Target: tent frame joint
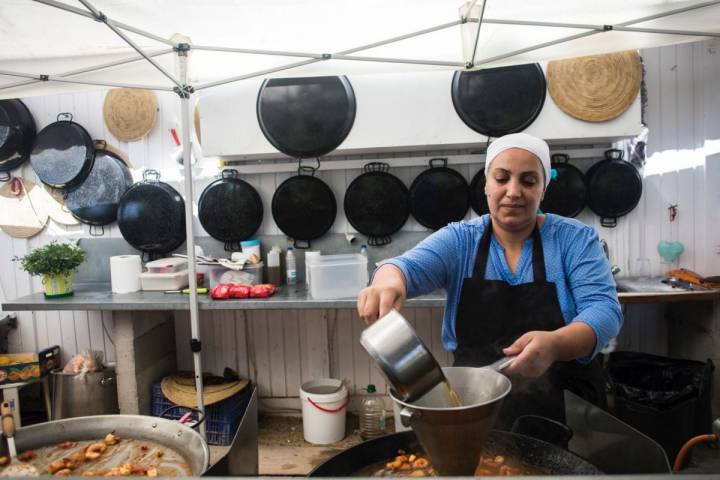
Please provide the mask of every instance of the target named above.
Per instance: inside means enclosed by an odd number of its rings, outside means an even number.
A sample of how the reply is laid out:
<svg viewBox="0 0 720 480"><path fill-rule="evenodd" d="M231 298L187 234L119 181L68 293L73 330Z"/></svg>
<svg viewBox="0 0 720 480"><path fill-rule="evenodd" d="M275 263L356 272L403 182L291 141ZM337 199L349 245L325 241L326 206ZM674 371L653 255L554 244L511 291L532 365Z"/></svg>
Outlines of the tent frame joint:
<svg viewBox="0 0 720 480"><path fill-rule="evenodd" d="M178 43L173 49L178 55L182 56L186 56L187 54L191 49L192 48L190 44L186 43Z"/></svg>
<svg viewBox="0 0 720 480"><path fill-rule="evenodd" d="M330 53L323 53L321 56L322 59L324 60L328 60L332 59L333 55Z"/></svg>
<svg viewBox="0 0 720 480"><path fill-rule="evenodd" d="M193 337L190 341L190 346L191 350L193 353L197 353L201 352L202 348L202 346L201 341Z"/></svg>
<svg viewBox="0 0 720 480"><path fill-rule="evenodd" d="M612 25L603 25L603 31L610 31L614 30L614 26Z"/></svg>
<svg viewBox="0 0 720 480"><path fill-rule="evenodd" d="M50 77L48 74L40 74L38 78L41 81L45 82L49 81Z"/></svg>
<svg viewBox="0 0 720 480"><path fill-rule="evenodd" d="M465 68L468 69L468 70L473 68L474 67L474 63L470 61L469 61L465 63Z"/></svg>
<svg viewBox="0 0 720 480"><path fill-rule="evenodd" d="M195 90L193 86L185 84L180 87L174 87L173 90L179 97L185 99L189 98L191 94L195 92Z"/></svg>

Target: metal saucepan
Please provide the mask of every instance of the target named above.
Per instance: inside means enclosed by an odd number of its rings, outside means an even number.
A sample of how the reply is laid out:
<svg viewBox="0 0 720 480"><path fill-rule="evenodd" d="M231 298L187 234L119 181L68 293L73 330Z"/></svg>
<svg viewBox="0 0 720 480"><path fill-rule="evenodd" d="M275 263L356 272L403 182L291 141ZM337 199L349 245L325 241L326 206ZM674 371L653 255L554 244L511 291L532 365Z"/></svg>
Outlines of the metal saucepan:
<svg viewBox="0 0 720 480"><path fill-rule="evenodd" d="M76 442L86 440L102 439L111 432L125 439L153 442L174 450L183 456L194 476L201 476L208 469L210 455L208 446L201 434L189 427L178 422L156 417L136 415L97 415L99 416L79 417L47 422L20 428L15 433L14 439L18 452L34 450L68 441Z"/></svg>
<svg viewBox="0 0 720 480"><path fill-rule="evenodd" d="M493 430L488 436L483 453L486 456L503 455L509 460L539 470L548 475L598 475L602 473L593 465L584 459L568 451L546 442L520 434ZM398 448L410 453L423 452L415 432L407 431L388 435L361 443L343 451L332 457L314 469L308 476L313 477L372 476L373 465L377 464L377 471L387 462L398 454Z"/></svg>

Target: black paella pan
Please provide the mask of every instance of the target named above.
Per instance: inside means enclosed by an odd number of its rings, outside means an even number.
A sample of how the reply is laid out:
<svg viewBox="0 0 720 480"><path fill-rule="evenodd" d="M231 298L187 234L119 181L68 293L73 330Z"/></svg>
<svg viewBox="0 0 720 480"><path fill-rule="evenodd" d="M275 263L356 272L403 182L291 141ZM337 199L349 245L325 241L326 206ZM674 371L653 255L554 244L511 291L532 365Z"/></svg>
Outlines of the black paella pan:
<svg viewBox="0 0 720 480"><path fill-rule="evenodd" d="M33 169L42 182L54 188L69 189L79 185L88 175L92 167L94 159L94 143L89 134L82 125L72 121L72 113L60 113L55 121L44 128L37 134L30 157L30 161Z"/></svg>
<svg viewBox="0 0 720 480"><path fill-rule="evenodd" d="M17 168L29 158L36 134L36 128L34 118L24 103L18 99L0 100L0 181L6 181L10 179L9 172Z"/></svg>
<svg viewBox="0 0 720 480"><path fill-rule="evenodd" d="M587 187L584 175L578 168L568 163L569 157L567 154L553 154L552 159L551 168L556 171L556 175L549 184L546 190L542 201L540 207L543 212L556 214L567 217L575 217L583 210L586 205L587 197Z"/></svg>
<svg viewBox="0 0 720 480"><path fill-rule="evenodd" d="M364 173L354 179L347 188L344 200L344 210L349 223L359 232L368 236L368 244L372 246L386 245L391 242L391 235L402 228L409 216L409 191L402 181L397 177L388 173L389 167L388 163L372 162L364 166Z"/></svg>
<svg viewBox="0 0 720 480"><path fill-rule="evenodd" d="M200 223L210 236L225 243L225 250L239 250L239 242L251 237L257 230L262 222L264 211L261 198L257 191L247 182L238 177L238 171L233 169L227 169L222 171L220 178L212 182L203 190L198 202L198 215Z"/></svg>
<svg viewBox="0 0 720 480"><path fill-rule="evenodd" d="M186 240L185 219L185 203L180 193L171 186L159 180L160 176L159 172L152 170L148 170L143 173L143 181L132 185L121 198L118 209L117 220L120 231L124 239L135 248L152 256L156 254L164 254L174 251Z"/></svg>
<svg viewBox="0 0 720 480"><path fill-rule="evenodd" d="M409 190L410 210L413 217L422 225L435 231L451 222L463 219L470 205L469 191L467 182L463 176L457 171L447 167L447 158L434 158L429 161L430 168L424 171L416 177Z"/></svg>

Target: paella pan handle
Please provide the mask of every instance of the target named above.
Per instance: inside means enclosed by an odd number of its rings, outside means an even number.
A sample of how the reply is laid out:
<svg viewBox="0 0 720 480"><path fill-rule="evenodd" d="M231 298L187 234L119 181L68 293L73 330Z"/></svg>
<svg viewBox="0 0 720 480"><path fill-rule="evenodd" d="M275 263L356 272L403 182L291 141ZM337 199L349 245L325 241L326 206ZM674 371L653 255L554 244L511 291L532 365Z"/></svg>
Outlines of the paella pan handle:
<svg viewBox="0 0 720 480"><path fill-rule="evenodd" d="M61 117L65 117L67 120L65 121L71 121L73 120L73 116L71 113L67 112L62 112L64 113L59 113L56 118L57 121L61 121Z"/></svg>
<svg viewBox="0 0 720 480"><path fill-rule="evenodd" d="M230 178L234 178L238 177L239 173L238 170L234 169L224 169L221 173L221 178L223 179Z"/></svg>
<svg viewBox="0 0 720 480"><path fill-rule="evenodd" d="M618 149L610 149L606 151L605 152L605 158L608 160L622 160L623 158L623 151Z"/></svg>
<svg viewBox="0 0 720 480"><path fill-rule="evenodd" d="M194 423L187 425L194 429L195 429L206 420L206 414L200 410L195 408L176 405L163 410L158 416L161 418L172 420L178 420L181 424L190 423L186 420L191 417L192 413L196 413L199 419ZM178 409L185 412L177 419L172 416L168 413L177 409Z"/></svg>
<svg viewBox="0 0 720 480"><path fill-rule="evenodd" d="M370 162L363 167L364 172L388 172L390 167L388 163L382 162Z"/></svg>
<svg viewBox="0 0 720 480"><path fill-rule="evenodd" d="M568 163L569 159L569 155L568 154L560 153L556 153L551 156L552 163Z"/></svg>
<svg viewBox="0 0 720 480"><path fill-rule="evenodd" d="M386 235L387 236L370 236L368 239L368 245L371 246L383 246L389 244L392 240L390 236Z"/></svg>
<svg viewBox="0 0 720 480"><path fill-rule="evenodd" d="M319 170L320 166L320 159L316 157L316 166L310 166L302 165L302 157L298 161L298 172L297 170L298 175L307 174L314 176L316 170Z"/></svg>
<svg viewBox="0 0 720 480"><path fill-rule="evenodd" d="M600 222L602 227L613 228L617 226L617 218L615 217L605 218L607 217L601 217Z"/></svg>
<svg viewBox="0 0 720 480"><path fill-rule="evenodd" d="M226 241L228 242L224 242L224 250L228 252L236 252L241 250L241 248L240 241Z"/></svg>
<svg viewBox="0 0 720 480"><path fill-rule="evenodd" d="M433 158L429 160L429 164L430 168L436 168L438 167L434 164L436 163L440 163L443 165L439 166L444 168L447 167L447 163L448 159L446 158Z"/></svg>
<svg viewBox="0 0 720 480"><path fill-rule="evenodd" d="M90 236L97 237L103 236L104 234L104 226L100 225L101 226L94 225L90 225L89 232Z"/></svg>
<svg viewBox="0 0 720 480"><path fill-rule="evenodd" d="M148 169L143 172L143 181L150 182L150 181L154 182L158 182L160 178L160 174L161 173L156 170L152 169Z"/></svg>
<svg viewBox="0 0 720 480"><path fill-rule="evenodd" d="M0 182L6 182L10 180L11 178L10 173L8 172L0 172Z"/></svg>

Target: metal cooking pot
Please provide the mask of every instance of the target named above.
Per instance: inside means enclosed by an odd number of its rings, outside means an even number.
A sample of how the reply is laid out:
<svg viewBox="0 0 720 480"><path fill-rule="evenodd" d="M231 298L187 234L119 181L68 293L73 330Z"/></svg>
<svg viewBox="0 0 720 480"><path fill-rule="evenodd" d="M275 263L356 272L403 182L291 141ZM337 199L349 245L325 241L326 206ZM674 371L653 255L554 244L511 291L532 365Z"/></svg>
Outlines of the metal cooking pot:
<svg viewBox="0 0 720 480"><path fill-rule="evenodd" d="M397 310L391 310L388 314L379 319L363 331L360 338L360 342L377 364L388 381L394 388L396 397L401 400L410 401L419 398L445 379L438 363L411 326Z"/></svg>
<svg viewBox="0 0 720 480"><path fill-rule="evenodd" d="M121 437L155 442L167 448L171 448L182 455L187 462L193 476L200 476L208 469L210 456L209 447L200 433L178 422L156 417L136 415L101 415L88 417L80 417L42 423L17 429L14 437L18 452L33 450L67 441L76 441L102 439L111 431Z"/></svg>
<svg viewBox="0 0 720 480"><path fill-rule="evenodd" d="M53 399L52 403L53 419L59 419L94 415L113 414L119 413L115 368L106 368L101 371L95 372L86 372L83 376L63 373L62 371L52 372L53 386Z"/></svg>

